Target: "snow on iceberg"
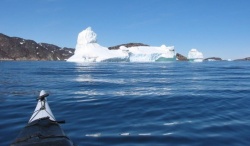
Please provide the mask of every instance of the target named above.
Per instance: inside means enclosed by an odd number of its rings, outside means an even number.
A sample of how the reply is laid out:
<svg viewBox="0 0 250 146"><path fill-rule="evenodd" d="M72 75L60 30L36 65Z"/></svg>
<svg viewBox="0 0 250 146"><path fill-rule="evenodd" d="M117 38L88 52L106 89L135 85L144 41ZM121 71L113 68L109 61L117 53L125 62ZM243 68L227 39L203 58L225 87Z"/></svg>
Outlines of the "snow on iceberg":
<svg viewBox="0 0 250 146"><path fill-rule="evenodd" d="M202 62L203 60L203 54L196 49L191 49L188 54L188 59L191 61L198 62Z"/></svg>
<svg viewBox="0 0 250 146"><path fill-rule="evenodd" d="M119 61L134 62L148 62L163 61L176 60L175 55L175 51L173 46L168 47L164 45L160 47L144 46L130 47L128 48L124 46L122 46L117 50L110 50L106 47L101 46L97 42L97 37L96 33L91 30L91 26L79 33L75 50L74 55L67 60L67 61L72 62L115 62Z"/></svg>

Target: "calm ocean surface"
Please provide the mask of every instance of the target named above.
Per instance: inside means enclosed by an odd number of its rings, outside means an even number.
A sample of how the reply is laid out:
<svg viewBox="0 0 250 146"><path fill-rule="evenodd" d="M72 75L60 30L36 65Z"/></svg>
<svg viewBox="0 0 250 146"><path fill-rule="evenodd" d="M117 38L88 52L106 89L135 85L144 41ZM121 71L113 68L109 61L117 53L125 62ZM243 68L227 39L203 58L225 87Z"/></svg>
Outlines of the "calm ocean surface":
<svg viewBox="0 0 250 146"><path fill-rule="evenodd" d="M0 146L7 146L13 141L21 130L27 123L36 105L36 99L41 89L46 90L50 95L48 99L51 108L57 120L66 120L66 124L61 125L67 135L79 146L106 146L110 145L123 146L189 145L195 146L200 145L216 146L219 145L250 145L250 62L209 62L197 63L183 62L161 63L84 63L80 64L64 62L33 62L0 62Z"/></svg>

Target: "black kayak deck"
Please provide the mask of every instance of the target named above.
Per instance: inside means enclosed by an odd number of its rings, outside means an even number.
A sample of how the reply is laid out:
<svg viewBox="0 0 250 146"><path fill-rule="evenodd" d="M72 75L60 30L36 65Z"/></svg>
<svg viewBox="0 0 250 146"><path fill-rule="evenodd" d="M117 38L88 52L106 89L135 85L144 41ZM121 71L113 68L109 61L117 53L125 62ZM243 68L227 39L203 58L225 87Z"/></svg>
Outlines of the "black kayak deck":
<svg viewBox="0 0 250 146"><path fill-rule="evenodd" d="M74 146L72 142L65 134L58 123L58 122L50 120L49 117L45 117L47 118L42 118L34 121L25 126L13 143L12 142L11 146Z"/></svg>

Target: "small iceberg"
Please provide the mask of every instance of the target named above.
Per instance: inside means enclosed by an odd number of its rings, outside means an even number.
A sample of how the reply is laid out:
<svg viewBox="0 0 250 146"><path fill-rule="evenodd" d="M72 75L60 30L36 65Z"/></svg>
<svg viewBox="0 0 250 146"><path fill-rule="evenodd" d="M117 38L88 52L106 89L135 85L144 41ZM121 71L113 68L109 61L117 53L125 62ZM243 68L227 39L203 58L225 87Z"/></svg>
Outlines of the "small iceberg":
<svg viewBox="0 0 250 146"><path fill-rule="evenodd" d="M202 53L200 52L196 49L191 49L188 54L188 57L189 61L196 62L203 62L203 58L204 58Z"/></svg>

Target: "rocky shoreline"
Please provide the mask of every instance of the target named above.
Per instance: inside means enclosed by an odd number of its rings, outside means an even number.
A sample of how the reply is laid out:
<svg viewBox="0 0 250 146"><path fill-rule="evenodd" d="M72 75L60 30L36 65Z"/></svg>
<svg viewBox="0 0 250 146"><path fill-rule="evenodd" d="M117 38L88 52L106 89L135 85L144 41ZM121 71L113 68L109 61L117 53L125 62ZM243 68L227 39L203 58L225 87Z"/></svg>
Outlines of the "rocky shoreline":
<svg viewBox="0 0 250 146"><path fill-rule="evenodd" d="M40 60L52 61L59 60L65 60L72 56L74 52L74 48L62 48L52 44L42 43L38 43L32 40L29 40L17 37L10 37L6 35L0 33L0 60L35 60L33 61Z"/></svg>

